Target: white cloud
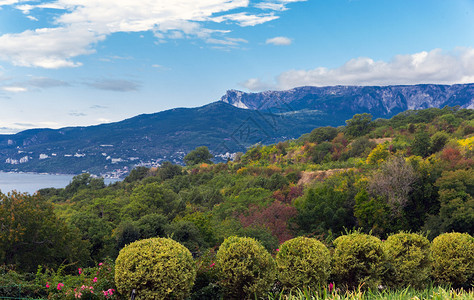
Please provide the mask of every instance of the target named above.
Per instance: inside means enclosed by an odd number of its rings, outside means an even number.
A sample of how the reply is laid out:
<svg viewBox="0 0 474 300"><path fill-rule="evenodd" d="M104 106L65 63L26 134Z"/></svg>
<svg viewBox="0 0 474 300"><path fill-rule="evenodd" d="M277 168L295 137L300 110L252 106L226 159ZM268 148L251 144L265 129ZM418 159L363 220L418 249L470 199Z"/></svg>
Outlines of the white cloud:
<svg viewBox="0 0 474 300"><path fill-rule="evenodd" d="M291 45L292 41L291 39L286 37L280 36L281 37L277 37L271 38L266 40L266 44L279 45Z"/></svg>
<svg viewBox="0 0 474 300"><path fill-rule="evenodd" d="M167 71L171 70L171 69L165 66L158 64L154 64L150 67L157 69L159 71Z"/></svg>
<svg viewBox="0 0 474 300"><path fill-rule="evenodd" d="M20 10L25 14L29 14L31 10L33 10L37 8L44 9L54 9L63 10L67 9L67 5L66 5L59 2L55 3L43 3L34 5L28 4L18 5L14 7ZM28 1L27 1L25 2L30 2Z"/></svg>
<svg viewBox="0 0 474 300"><path fill-rule="evenodd" d="M58 20L59 23L70 24L88 24L96 31L103 33L145 31L151 30L160 25L168 22L191 21L205 21L214 14L228 11L239 8L244 8L248 6L249 0L202 0L198 1L194 0L175 0L171 1L165 0L158 1L154 0L108 0L96 1L70 0L59 0L60 3L64 3L75 8L71 12L63 15Z"/></svg>
<svg viewBox="0 0 474 300"><path fill-rule="evenodd" d="M256 15L243 12L242 13L238 13L225 15L213 18L211 20L218 23L231 21L236 22L242 27L253 26L265 23L280 18L273 13Z"/></svg>
<svg viewBox="0 0 474 300"><path fill-rule="evenodd" d="M256 6L254 7L265 10L284 11L289 9L285 6L289 3L307 1L305 0L278 0L274 1L260 2L254 5Z"/></svg>
<svg viewBox="0 0 474 300"><path fill-rule="evenodd" d="M288 89L300 86L361 85L394 85L430 83L437 84L474 83L474 48L458 48L453 51L447 52L437 49L412 54L398 55L388 62L382 61L375 61L370 58L363 57L352 59L340 67L331 69L323 67L307 70L291 70L281 73L276 79L276 83L266 83L256 78L245 81L242 85L252 91L259 91L271 87L278 89Z"/></svg>
<svg viewBox="0 0 474 300"><path fill-rule="evenodd" d="M74 62L70 59L79 55L89 54L96 51L90 47L92 44L105 38L105 36L101 36L82 27L78 26L73 27L45 28L34 30L28 30L18 34L7 34L0 36L0 58L6 60L10 60L14 65L30 67L39 67L53 69L64 67L76 67L82 64Z"/></svg>
<svg viewBox="0 0 474 300"><path fill-rule="evenodd" d="M248 43L248 41L244 39L240 38L228 38L220 39L210 38L206 40L206 43L213 44L221 45L226 46L237 46L242 43Z"/></svg>
<svg viewBox="0 0 474 300"><path fill-rule="evenodd" d="M283 3L262 2L261 2L255 5L255 7L264 10L271 10L280 11L284 11L288 9Z"/></svg>
<svg viewBox="0 0 474 300"><path fill-rule="evenodd" d="M1 89L7 92L19 93L20 92L26 92L27 90L27 88L20 86L5 86L1 87Z"/></svg>
<svg viewBox="0 0 474 300"><path fill-rule="evenodd" d="M0 0L0 6L3 6L15 4L21 2L20 0Z"/></svg>
<svg viewBox="0 0 474 300"><path fill-rule="evenodd" d="M213 34L225 34L230 30L213 30L202 27L206 22L231 23L244 27L253 26L274 20L278 18L274 11L285 11L288 3L305 0L286 0L266 1L250 8L250 0L107 0L95 1L73 0L58 0L40 3L33 1L9 0L0 0L0 5L11 5L20 10L32 20L37 20L34 16L28 15L38 9L54 9L57 16L52 27L26 31L21 33L0 35L0 59L7 60L18 66L51 68L72 67L80 66L80 63L73 60L77 56L92 53L94 44L109 35L118 32L136 32L153 31L159 39L178 38L196 37L206 40L213 38ZM272 9L270 13L255 13L255 7L265 10Z"/></svg>
<svg viewBox="0 0 474 300"><path fill-rule="evenodd" d="M108 123L112 122L112 120L105 118L99 118L98 120L97 118L97 122L101 124L102 123Z"/></svg>
<svg viewBox="0 0 474 300"><path fill-rule="evenodd" d="M257 91L274 90L279 88L276 85L264 82L257 78L251 78L240 84L242 86L252 91Z"/></svg>

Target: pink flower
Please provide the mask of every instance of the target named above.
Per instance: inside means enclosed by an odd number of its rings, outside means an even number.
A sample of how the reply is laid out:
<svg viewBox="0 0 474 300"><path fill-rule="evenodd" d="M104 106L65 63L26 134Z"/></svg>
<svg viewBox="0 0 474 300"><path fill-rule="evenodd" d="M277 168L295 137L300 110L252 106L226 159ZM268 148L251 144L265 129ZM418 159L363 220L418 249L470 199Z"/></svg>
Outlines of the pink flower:
<svg viewBox="0 0 474 300"><path fill-rule="evenodd" d="M333 289L334 285L333 283L332 283L330 283L328 289L330 293Z"/></svg>
<svg viewBox="0 0 474 300"><path fill-rule="evenodd" d="M102 291L102 292L106 298L109 298L109 296L112 296L115 290L113 289L109 289L106 291Z"/></svg>
<svg viewBox="0 0 474 300"><path fill-rule="evenodd" d="M102 266L103 265L102 261L100 264L99 262L99 266Z"/></svg>
<svg viewBox="0 0 474 300"><path fill-rule="evenodd" d="M276 251L279 252L279 248L277 248Z"/></svg>
<svg viewBox="0 0 474 300"><path fill-rule="evenodd" d="M58 283L57 288L58 291L60 291L63 286L64 288L64 284L62 283Z"/></svg>
<svg viewBox="0 0 474 300"><path fill-rule="evenodd" d="M82 268L78 268L78 273L81 274L82 272Z"/></svg>
<svg viewBox="0 0 474 300"><path fill-rule="evenodd" d="M96 283L97 281L97 277L94 277L93 282Z"/></svg>
<svg viewBox="0 0 474 300"><path fill-rule="evenodd" d="M48 282L46 284L46 288L49 288L50 286Z"/></svg>
<svg viewBox="0 0 474 300"><path fill-rule="evenodd" d="M215 266L215 265L214 261L210 266L211 268Z"/></svg>

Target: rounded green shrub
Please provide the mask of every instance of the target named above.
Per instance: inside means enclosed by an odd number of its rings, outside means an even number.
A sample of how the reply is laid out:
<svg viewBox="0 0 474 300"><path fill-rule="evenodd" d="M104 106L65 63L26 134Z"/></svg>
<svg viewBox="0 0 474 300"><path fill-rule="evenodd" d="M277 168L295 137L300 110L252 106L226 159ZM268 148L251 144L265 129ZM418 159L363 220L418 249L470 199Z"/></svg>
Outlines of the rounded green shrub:
<svg viewBox="0 0 474 300"><path fill-rule="evenodd" d="M374 288L380 285L385 263L385 255L383 250L382 243L379 239L373 236L356 232L351 234L341 236L336 239L333 243L335 247L332 259L332 274L336 282L351 289L355 289L361 286L364 288Z"/></svg>
<svg viewBox="0 0 474 300"><path fill-rule="evenodd" d="M446 233L440 235L433 240L431 248L431 252L433 269L432 272L435 282L439 284L450 284L454 287L470 287L474 282L474 238L470 235L466 233Z"/></svg>
<svg viewBox="0 0 474 300"><path fill-rule="evenodd" d="M390 267L389 271L386 277L387 279L385 283L396 288L411 286L417 288L423 288L430 275L431 267L429 256L430 250L430 243L428 239L418 234L412 233L400 233L389 236L383 244L387 260Z"/></svg>
<svg viewBox="0 0 474 300"><path fill-rule="evenodd" d="M151 238L134 242L124 247L120 252L116 260L115 273L115 278L117 289L122 295L129 296L134 288L136 291L136 299L183 299L187 297L193 285L196 275L195 265L191 254L187 248L175 241L167 238Z"/></svg>
<svg viewBox="0 0 474 300"><path fill-rule="evenodd" d="M324 244L314 238L298 237L287 241L282 244L276 256L276 260L278 271L278 278L284 287L291 289L299 288L302 289L308 287L312 289L317 289L318 287L325 286L330 273L330 252Z"/></svg>
<svg viewBox="0 0 474 300"><path fill-rule="evenodd" d="M259 242L252 238L231 236L223 241L216 255L216 265L221 279L220 283L223 287L227 295L226 299L244 299L258 297L265 295L275 281L276 273L275 262L271 256Z"/></svg>

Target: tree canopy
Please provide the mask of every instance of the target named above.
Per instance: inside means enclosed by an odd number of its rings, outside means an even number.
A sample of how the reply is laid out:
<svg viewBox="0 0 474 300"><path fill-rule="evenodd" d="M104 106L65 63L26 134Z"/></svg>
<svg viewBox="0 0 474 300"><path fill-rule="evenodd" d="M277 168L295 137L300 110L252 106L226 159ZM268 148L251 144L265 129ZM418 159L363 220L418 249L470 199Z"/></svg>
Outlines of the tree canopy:
<svg viewBox="0 0 474 300"><path fill-rule="evenodd" d="M194 165L198 164L203 163L211 164L213 162L211 160L214 156L210 153L208 148L205 146L201 146L190 152L184 157L184 161L186 165Z"/></svg>

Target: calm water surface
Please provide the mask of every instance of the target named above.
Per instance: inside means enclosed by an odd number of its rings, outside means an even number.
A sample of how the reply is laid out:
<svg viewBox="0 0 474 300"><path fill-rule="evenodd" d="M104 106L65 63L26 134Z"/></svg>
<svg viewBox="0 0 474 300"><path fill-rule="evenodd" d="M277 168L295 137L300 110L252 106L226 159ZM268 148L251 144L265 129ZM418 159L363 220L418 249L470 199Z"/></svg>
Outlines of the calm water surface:
<svg viewBox="0 0 474 300"><path fill-rule="evenodd" d="M42 188L54 187L55 188L63 188L70 183L74 175L64 175L42 174L18 173L4 173L0 172L0 191L5 194L13 190L20 192L26 192L31 194ZM107 184L120 180L118 179L106 179L103 181Z"/></svg>

